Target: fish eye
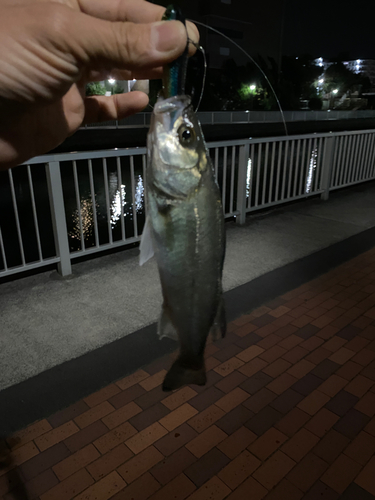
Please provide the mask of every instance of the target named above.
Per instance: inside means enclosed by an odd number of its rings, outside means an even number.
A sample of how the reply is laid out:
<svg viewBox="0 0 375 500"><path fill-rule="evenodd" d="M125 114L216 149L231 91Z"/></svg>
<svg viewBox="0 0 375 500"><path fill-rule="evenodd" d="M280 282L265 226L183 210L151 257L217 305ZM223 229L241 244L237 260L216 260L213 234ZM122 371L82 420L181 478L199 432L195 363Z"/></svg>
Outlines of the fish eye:
<svg viewBox="0 0 375 500"><path fill-rule="evenodd" d="M186 147L191 145L195 142L196 136L196 135L195 131L193 127L185 124L183 124L179 127L178 131L179 139L181 145Z"/></svg>

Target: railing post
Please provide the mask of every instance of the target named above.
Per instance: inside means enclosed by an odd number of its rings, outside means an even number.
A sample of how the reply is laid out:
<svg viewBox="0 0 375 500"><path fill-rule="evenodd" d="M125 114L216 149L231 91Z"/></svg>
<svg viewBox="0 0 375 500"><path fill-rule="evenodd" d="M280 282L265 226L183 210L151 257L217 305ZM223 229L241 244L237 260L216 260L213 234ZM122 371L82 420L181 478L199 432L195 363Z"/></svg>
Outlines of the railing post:
<svg viewBox="0 0 375 500"><path fill-rule="evenodd" d="M236 223L244 224L246 219L246 189L247 167L249 155L249 143L240 146L239 157L238 175L237 192L237 202L236 207L240 214L236 216Z"/></svg>
<svg viewBox="0 0 375 500"><path fill-rule="evenodd" d="M323 193L321 195L321 200L328 200L329 196L329 191L331 178L331 174L333 165L333 161L335 142L335 137L331 136L326 138L323 158L322 167L322 173L321 188L323 189Z"/></svg>
<svg viewBox="0 0 375 500"><path fill-rule="evenodd" d="M66 276L72 274L70 255L64 203L62 186L60 168L60 162L56 161L53 161L46 164L46 172L49 196L55 244L57 255L60 259L58 266L58 271L62 276Z"/></svg>

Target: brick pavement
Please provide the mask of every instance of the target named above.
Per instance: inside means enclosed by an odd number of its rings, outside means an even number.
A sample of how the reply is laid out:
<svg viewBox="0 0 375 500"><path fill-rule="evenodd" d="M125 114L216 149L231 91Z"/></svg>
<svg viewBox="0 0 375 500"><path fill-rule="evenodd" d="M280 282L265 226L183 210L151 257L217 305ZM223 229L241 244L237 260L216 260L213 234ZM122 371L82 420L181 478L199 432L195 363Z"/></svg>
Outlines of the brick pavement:
<svg viewBox="0 0 375 500"><path fill-rule="evenodd" d="M162 393L160 385L173 357L169 355L83 399L70 407L31 425L7 439L2 446L11 449L12 465L0 471L0 500L108 500L224 500L301 500L369 500L375 498L375 248L315 279L231 322L225 339L208 344L206 351L208 382L205 387L189 386L170 394Z"/></svg>

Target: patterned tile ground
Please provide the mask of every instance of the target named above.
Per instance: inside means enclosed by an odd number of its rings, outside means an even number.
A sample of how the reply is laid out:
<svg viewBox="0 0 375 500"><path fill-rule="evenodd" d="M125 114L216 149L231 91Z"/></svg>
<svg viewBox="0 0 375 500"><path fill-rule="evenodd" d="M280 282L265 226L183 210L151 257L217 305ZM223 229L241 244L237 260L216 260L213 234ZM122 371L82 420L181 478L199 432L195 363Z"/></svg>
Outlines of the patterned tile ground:
<svg viewBox="0 0 375 500"><path fill-rule="evenodd" d="M320 277L233 321L224 340L208 344L206 352L208 382L205 387L185 387L171 394L162 393L160 385L173 356L165 356L124 379L110 385L70 407L31 425L0 443L0 500L163 500L243 500L300 500L375 499L375 248Z"/></svg>

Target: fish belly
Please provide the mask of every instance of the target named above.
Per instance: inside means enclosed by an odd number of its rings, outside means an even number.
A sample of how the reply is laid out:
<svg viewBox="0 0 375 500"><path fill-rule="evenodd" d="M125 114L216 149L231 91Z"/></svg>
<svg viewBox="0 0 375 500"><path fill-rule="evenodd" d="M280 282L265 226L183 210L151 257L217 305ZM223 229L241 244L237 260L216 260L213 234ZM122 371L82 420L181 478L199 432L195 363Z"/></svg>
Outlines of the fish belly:
<svg viewBox="0 0 375 500"><path fill-rule="evenodd" d="M175 389L187 383L197 383L203 385L206 380L204 364L204 350L208 334L213 326L223 334L225 330L225 315L223 306L221 281L224 252L224 225L222 207L217 186L213 179L203 184L186 200L176 200L172 203L166 203L152 194L149 198L149 205L155 250L159 271L164 301L159 326L159 336L178 337L180 344L180 355L167 375L163 386L165 390Z"/></svg>

